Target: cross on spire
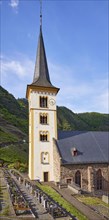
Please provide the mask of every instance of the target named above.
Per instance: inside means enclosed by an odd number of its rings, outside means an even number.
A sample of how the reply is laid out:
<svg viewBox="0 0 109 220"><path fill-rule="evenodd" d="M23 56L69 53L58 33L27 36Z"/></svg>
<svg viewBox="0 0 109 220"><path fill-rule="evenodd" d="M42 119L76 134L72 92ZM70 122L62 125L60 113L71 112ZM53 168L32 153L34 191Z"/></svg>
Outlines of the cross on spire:
<svg viewBox="0 0 109 220"><path fill-rule="evenodd" d="M42 28L42 0L40 0L40 28Z"/></svg>

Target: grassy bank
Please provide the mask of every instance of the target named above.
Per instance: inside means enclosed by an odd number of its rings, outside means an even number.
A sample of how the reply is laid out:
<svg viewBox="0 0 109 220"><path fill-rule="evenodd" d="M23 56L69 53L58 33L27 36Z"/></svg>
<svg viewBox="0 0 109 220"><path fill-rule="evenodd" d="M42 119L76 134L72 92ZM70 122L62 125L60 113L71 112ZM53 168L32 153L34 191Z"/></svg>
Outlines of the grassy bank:
<svg viewBox="0 0 109 220"><path fill-rule="evenodd" d="M107 204L101 200L102 199L95 197L85 196L81 195L83 196L77 196L77 199L87 205L93 205L97 206L98 205L102 205L108 207L109 207L109 204Z"/></svg>
<svg viewBox="0 0 109 220"><path fill-rule="evenodd" d="M46 185L47 186L43 185L37 184L40 189L41 189L50 196L64 208L69 212L74 215L74 216L78 218L78 220L88 220L88 218L81 213L78 211L80 210L78 210L63 198L52 188L51 187Z"/></svg>

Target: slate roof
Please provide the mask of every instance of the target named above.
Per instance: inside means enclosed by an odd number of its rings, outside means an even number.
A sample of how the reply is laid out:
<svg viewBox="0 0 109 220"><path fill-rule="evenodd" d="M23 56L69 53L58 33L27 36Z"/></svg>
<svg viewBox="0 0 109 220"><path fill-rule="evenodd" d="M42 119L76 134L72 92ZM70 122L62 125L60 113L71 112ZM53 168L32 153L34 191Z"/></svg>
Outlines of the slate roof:
<svg viewBox="0 0 109 220"><path fill-rule="evenodd" d="M38 43L37 54L36 60L34 73L33 82L31 85L35 86L50 87L55 88L52 84L50 80L50 78L48 68L46 56L44 44L42 32L42 30L40 26L40 31Z"/></svg>
<svg viewBox="0 0 109 220"><path fill-rule="evenodd" d="M61 140L59 139L64 139L70 137L84 133L88 132L86 131L66 131L58 130L58 139Z"/></svg>
<svg viewBox="0 0 109 220"><path fill-rule="evenodd" d="M92 131L87 132L73 131L59 131L58 134L58 138L59 138L56 142L60 155L62 159L62 163L65 164L78 164L97 163L109 163L109 132L104 132L98 131L100 132ZM77 156L73 156L72 153L73 148L76 148L78 153Z"/></svg>

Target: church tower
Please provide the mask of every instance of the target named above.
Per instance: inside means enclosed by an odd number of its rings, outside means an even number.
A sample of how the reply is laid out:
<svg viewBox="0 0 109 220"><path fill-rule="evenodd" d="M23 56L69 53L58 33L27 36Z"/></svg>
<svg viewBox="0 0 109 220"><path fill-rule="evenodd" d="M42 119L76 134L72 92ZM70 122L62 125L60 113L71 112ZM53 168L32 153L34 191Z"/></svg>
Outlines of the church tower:
<svg viewBox="0 0 109 220"><path fill-rule="evenodd" d="M32 180L38 180L46 182L49 181L54 181L53 164L53 138L57 139L57 121L56 100L56 96L59 90L59 88L54 87L51 82L50 79L49 73L46 56L43 38L42 29L42 24L40 24L40 31L38 43L37 54L36 60L33 80L32 84L28 85L27 84L27 89L26 96L28 100L29 106L29 178Z"/></svg>

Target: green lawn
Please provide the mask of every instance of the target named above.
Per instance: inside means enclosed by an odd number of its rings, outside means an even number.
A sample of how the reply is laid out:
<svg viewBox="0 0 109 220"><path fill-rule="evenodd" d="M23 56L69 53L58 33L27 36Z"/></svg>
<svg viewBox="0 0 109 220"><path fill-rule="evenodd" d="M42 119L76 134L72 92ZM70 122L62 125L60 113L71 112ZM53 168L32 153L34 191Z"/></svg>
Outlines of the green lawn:
<svg viewBox="0 0 109 220"><path fill-rule="evenodd" d="M50 196L64 208L69 212L78 218L78 220L88 220L88 218L81 213L79 211L63 198L52 188L51 187L46 185L47 186L43 185L37 184L37 186Z"/></svg>
<svg viewBox="0 0 109 220"><path fill-rule="evenodd" d="M82 195L80 196L75 197L80 201L86 204L87 205L95 205L95 206L99 205L103 205L107 207L109 207L109 205L104 202L99 198L95 197L85 196Z"/></svg>
<svg viewBox="0 0 109 220"><path fill-rule="evenodd" d="M4 202L2 203L4 203L4 207L2 211L2 209L0 209L0 219L2 219L2 216L8 216L11 212L11 208L9 202L10 199L6 184L2 179L0 182L0 203ZM0 178L3 179L3 173L0 169Z"/></svg>

